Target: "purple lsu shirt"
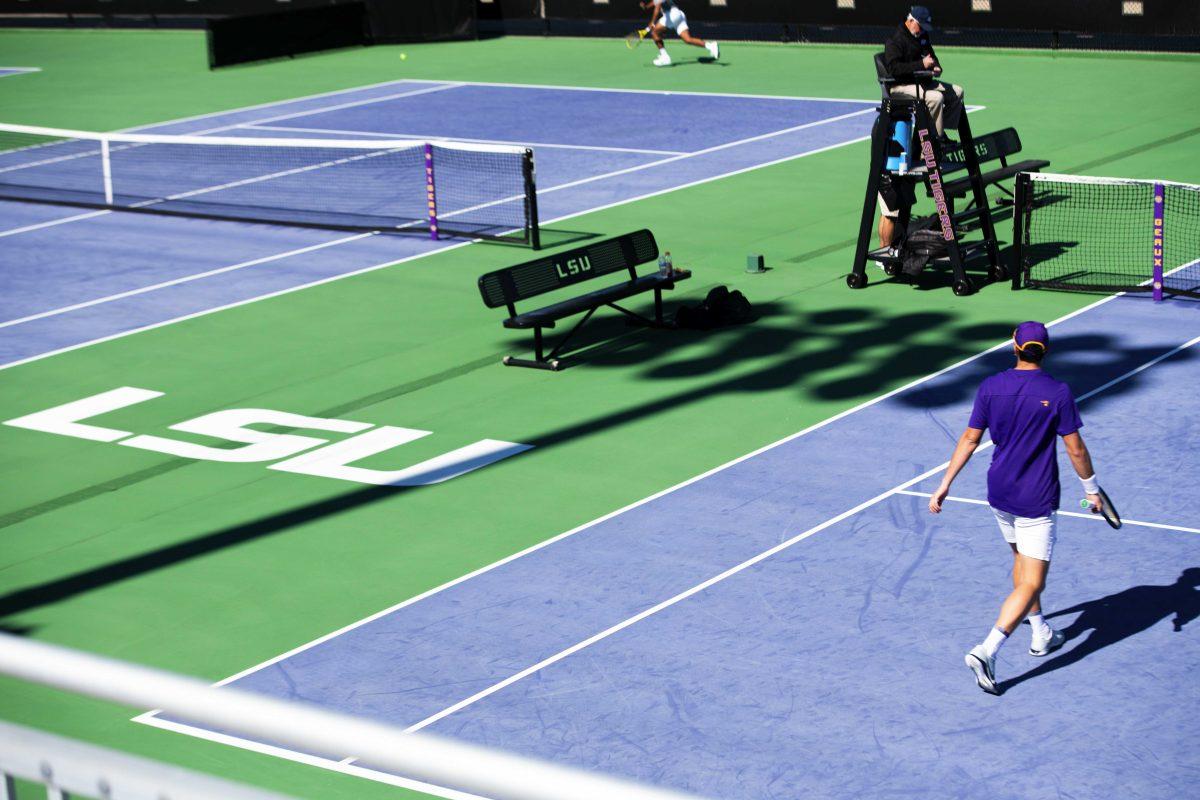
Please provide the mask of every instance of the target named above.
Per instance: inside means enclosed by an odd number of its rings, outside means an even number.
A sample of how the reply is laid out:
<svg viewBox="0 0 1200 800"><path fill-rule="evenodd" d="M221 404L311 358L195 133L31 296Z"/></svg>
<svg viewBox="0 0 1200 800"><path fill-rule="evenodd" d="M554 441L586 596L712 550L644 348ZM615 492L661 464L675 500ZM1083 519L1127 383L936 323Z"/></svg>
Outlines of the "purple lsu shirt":
<svg viewBox="0 0 1200 800"><path fill-rule="evenodd" d="M1020 370L1013 368L989 377L980 384L969 423L970 428L990 430L995 449L988 473L988 502L994 508L1022 517L1038 517L1047 515L1059 507L1060 491L1055 436L1066 436L1081 428L1082 424L1074 398L1068 386L1040 370Z"/></svg>

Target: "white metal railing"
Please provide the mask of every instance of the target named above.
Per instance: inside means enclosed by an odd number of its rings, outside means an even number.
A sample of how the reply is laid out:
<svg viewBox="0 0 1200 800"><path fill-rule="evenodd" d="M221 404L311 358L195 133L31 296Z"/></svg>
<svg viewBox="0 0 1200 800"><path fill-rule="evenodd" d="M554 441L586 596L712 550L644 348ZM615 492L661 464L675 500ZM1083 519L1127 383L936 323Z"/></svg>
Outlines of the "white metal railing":
<svg viewBox="0 0 1200 800"><path fill-rule="evenodd" d="M0 722L0 800L15 800L13 777L44 784L50 800L76 795L114 800L243 800L288 800L284 795L248 787L180 768L54 735L15 724Z"/></svg>
<svg viewBox="0 0 1200 800"><path fill-rule="evenodd" d="M396 728L340 713L225 687L213 687L198 679L0 633L0 672L25 680L142 709L152 708L188 721L309 752L338 753L391 773L503 800L686 800L683 794L422 733L406 734ZM116 778L106 778L110 786L116 786Z"/></svg>

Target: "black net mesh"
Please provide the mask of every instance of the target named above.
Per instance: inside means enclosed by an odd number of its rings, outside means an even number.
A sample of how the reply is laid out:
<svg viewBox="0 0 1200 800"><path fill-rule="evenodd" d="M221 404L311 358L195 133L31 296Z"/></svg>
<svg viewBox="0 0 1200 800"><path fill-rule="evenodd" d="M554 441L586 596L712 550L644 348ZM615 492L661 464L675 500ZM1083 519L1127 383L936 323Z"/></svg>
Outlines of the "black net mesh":
<svg viewBox="0 0 1200 800"><path fill-rule="evenodd" d="M1038 176L1030 181L1024 210L1019 214L1022 266L1026 271L1026 285L1069 290L1102 292L1151 290L1154 271L1155 227L1155 182L1072 178L1068 176ZM1163 251L1164 291L1200 297L1200 186L1164 183Z"/></svg>
<svg viewBox="0 0 1200 800"><path fill-rule="evenodd" d="M437 144L433 146L433 155L439 228L446 232L474 236L514 236L525 239L530 223L530 199L525 180L525 171L529 168L532 181L532 152L528 151L499 153L479 151Z"/></svg>
<svg viewBox="0 0 1200 800"><path fill-rule="evenodd" d="M205 142L201 137L155 137L155 141L130 141L119 138L65 138L0 130L0 198L330 228L394 231L427 231L430 224L426 188L424 142L391 142L380 144L290 141L271 145L258 138L226 143ZM533 155L524 149L479 148L449 144L433 146L441 230L448 233L529 239L526 163Z"/></svg>

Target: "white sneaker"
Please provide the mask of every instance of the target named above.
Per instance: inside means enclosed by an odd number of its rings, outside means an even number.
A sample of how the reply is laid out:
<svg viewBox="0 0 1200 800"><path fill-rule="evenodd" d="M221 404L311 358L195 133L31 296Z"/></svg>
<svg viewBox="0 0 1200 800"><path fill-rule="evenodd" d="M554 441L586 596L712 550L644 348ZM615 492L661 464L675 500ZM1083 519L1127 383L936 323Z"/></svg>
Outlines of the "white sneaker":
<svg viewBox="0 0 1200 800"><path fill-rule="evenodd" d="M965 662L975 675L977 684L984 692L999 696L1000 692L995 680L994 667L995 658L987 656L982 644L974 647L965 657Z"/></svg>
<svg viewBox="0 0 1200 800"><path fill-rule="evenodd" d="M1066 640L1066 634L1060 630L1053 630L1049 639L1040 642L1036 639L1031 642L1031 646L1029 652L1030 656L1042 657L1047 655L1062 647Z"/></svg>
<svg viewBox="0 0 1200 800"><path fill-rule="evenodd" d="M656 58L652 62L654 66L659 67L668 66L672 64L672 61L668 53L663 49Z"/></svg>
<svg viewBox="0 0 1200 800"><path fill-rule="evenodd" d="M717 42L713 41L708 41L706 44L706 48L709 52L714 60L719 60L719 46Z"/></svg>

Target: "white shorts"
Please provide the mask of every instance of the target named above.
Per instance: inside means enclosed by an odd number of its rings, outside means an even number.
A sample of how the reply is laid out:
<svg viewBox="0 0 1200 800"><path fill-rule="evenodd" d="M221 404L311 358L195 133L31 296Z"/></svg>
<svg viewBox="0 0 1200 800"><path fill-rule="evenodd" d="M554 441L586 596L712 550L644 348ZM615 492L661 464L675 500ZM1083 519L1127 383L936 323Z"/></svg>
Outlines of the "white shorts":
<svg viewBox="0 0 1200 800"><path fill-rule="evenodd" d="M685 13L677 6L664 12L661 19L660 23L668 28L672 29L678 34L682 35L682 33L688 30L688 24Z"/></svg>
<svg viewBox="0 0 1200 800"><path fill-rule="evenodd" d="M1056 539L1056 512L1052 512L1048 515L1034 518L1020 517L1010 513L992 508L1004 539L1011 545L1015 545L1019 554L1049 562Z"/></svg>

